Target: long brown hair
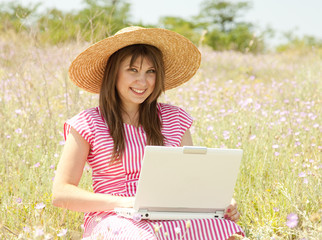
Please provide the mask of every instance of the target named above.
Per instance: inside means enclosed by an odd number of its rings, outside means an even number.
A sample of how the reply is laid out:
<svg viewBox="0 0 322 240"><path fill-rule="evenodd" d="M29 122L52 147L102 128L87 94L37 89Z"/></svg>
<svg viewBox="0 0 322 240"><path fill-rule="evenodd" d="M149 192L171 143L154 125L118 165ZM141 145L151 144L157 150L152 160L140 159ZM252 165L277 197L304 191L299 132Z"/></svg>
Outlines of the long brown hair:
<svg viewBox="0 0 322 240"><path fill-rule="evenodd" d="M164 65L161 51L157 48L153 46L144 44L135 44L123 48L112 54L107 63L105 70L99 98L99 104L101 112L109 128L109 130L114 142L114 146L111 161L121 160L125 148L124 135L121 100L117 91L116 86L120 64L129 56L131 56L130 66L132 66L139 57L149 59L154 66L156 73L156 80L154 89L150 96L139 106L139 120L138 124L142 126L147 136L147 145L164 145L164 137L161 132L162 125L157 108L157 100L158 98L164 90Z"/></svg>

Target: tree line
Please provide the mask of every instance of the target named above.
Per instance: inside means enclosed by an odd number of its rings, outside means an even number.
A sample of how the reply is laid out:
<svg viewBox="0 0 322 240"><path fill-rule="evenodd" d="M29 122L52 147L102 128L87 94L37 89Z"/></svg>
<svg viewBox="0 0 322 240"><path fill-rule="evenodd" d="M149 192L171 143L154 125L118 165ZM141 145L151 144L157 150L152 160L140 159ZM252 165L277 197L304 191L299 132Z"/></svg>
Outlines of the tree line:
<svg viewBox="0 0 322 240"><path fill-rule="evenodd" d="M131 5L125 0L83 0L84 6L81 10L65 11L54 8L43 11L39 11L41 3L25 6L18 3L10 2L0 4L0 33L12 31L20 34L25 33L33 36L37 41L45 43L56 44L71 41L87 41L92 43L104 38L112 35L122 28L131 25L138 25L146 27L163 27L179 33L185 36L197 45L207 45L216 50L233 50L243 52L251 52L256 53L265 51L266 46L265 39L274 33L273 29L268 29L259 33L255 34L256 28L253 23L242 21L242 17L251 7L251 3L247 1L234 2L227 0L204 0L201 4L199 14L188 19L172 16L161 17L157 25L146 25L140 22L135 22L131 20L130 9ZM280 47L283 51L292 45L311 45L322 47L322 42L313 37L304 37L300 39L293 36L289 38L289 44Z"/></svg>

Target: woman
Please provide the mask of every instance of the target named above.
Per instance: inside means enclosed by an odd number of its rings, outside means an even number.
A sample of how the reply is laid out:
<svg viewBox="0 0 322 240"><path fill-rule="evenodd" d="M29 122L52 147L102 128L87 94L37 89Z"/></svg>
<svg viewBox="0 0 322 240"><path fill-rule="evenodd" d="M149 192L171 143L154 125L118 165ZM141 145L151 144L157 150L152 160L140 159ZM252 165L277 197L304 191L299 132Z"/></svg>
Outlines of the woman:
<svg viewBox="0 0 322 240"><path fill-rule="evenodd" d="M135 194L145 145L158 145L175 146L192 145L192 140L189 129L192 123L192 119L183 109L167 104L157 103L158 98L162 92L175 87L187 81L195 74L200 64L200 52L189 40L174 32L163 29L151 28L129 27L120 31L113 36L105 39L93 45L80 54L72 63L69 70L69 76L74 83L81 88L92 93L99 93L99 107L89 109L82 112L66 122L64 127L66 143L57 170L53 186L53 205L71 210L85 212L84 239L175 239L181 234L186 239L227 239L236 233L243 234L239 226L234 223L239 217L235 202L228 206L225 215L226 220L210 219L192 219L188 221L155 221L127 219L118 216L112 211L116 207L133 207ZM83 190L78 187L86 160L92 169L93 187L94 193Z"/></svg>

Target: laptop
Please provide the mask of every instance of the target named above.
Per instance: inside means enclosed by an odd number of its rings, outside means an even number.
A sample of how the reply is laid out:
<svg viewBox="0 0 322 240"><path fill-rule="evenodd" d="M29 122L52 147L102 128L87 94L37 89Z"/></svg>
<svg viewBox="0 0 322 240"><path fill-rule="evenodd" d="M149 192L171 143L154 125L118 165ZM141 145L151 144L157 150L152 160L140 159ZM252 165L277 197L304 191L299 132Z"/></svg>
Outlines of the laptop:
<svg viewBox="0 0 322 240"><path fill-rule="evenodd" d="M240 149L220 149L195 146L174 147L160 146L146 146L139 180L133 208L115 208L114 210L118 215L129 218L139 217L139 219L160 220L171 220L201 218L223 218L225 209L230 203L232 198L242 156L243 151Z"/></svg>

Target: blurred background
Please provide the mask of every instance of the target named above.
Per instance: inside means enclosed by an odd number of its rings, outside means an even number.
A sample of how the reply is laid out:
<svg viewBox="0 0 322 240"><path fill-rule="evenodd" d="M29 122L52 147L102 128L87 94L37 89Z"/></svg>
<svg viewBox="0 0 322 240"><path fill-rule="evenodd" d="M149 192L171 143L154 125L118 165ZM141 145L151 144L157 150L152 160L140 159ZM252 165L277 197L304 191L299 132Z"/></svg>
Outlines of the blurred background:
<svg viewBox="0 0 322 240"><path fill-rule="evenodd" d="M208 46L215 50L233 50L245 52L261 53L267 51L282 51L298 49L306 50L312 47L322 48L322 32L319 26L322 22L322 16L319 12L322 8L322 1L310 0L305 1L299 0L252 0L244 1L232 0L228 1L216 0L179 0L175 1L167 0L158 1L140 0L133 1L129 0L76 0L72 1L60 0L0 0L0 34L11 32L18 32L22 34L30 35L40 43L55 44L72 41L86 41L91 43L111 35L123 27L135 25L166 28L177 32L191 39L195 44Z"/></svg>

